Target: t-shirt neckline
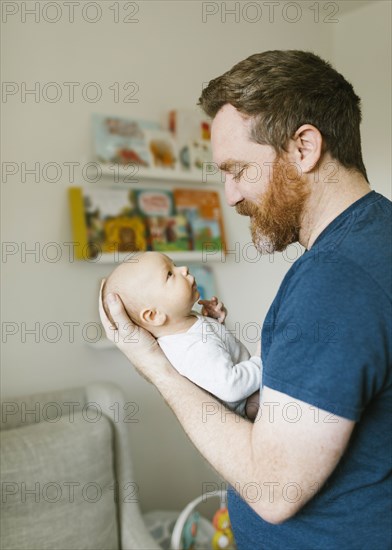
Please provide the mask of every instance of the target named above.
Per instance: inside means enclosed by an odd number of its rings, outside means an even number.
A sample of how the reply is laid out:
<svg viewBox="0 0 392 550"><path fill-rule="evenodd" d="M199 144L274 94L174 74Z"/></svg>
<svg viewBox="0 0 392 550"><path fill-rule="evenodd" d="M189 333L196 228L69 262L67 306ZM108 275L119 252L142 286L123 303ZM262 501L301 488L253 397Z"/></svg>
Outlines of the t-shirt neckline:
<svg viewBox="0 0 392 550"><path fill-rule="evenodd" d="M307 252L310 250L322 240L331 232L332 232L339 223L346 217L347 217L353 213L353 211L370 203L377 199L377 194L373 189L371 191L353 203L333 220L328 226L324 228L322 232L318 235L311 248Z"/></svg>

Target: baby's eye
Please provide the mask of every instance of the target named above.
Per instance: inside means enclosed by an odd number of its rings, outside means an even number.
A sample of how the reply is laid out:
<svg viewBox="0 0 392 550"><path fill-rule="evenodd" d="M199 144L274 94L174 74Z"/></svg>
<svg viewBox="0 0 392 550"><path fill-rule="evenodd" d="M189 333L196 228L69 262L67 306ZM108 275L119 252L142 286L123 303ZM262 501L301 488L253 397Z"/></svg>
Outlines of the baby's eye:
<svg viewBox="0 0 392 550"><path fill-rule="evenodd" d="M172 271L168 271L167 278L171 277L173 274L173 272Z"/></svg>

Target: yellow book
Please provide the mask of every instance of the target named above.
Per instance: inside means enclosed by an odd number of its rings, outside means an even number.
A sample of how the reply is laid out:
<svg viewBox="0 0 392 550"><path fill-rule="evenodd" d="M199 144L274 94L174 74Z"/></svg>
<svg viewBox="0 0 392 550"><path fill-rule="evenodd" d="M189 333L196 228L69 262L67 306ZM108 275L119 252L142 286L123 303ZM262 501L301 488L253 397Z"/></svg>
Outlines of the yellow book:
<svg viewBox="0 0 392 550"><path fill-rule="evenodd" d="M103 255L111 255L114 262L118 257L118 253L137 251L143 251L147 250L146 228L144 219L138 213L136 209L135 192L124 189L102 189L71 187L69 193L71 216L75 255L76 259L87 260L97 260Z"/></svg>
<svg viewBox="0 0 392 550"><path fill-rule="evenodd" d="M79 260L82 259L87 259L86 252L88 249L88 244L87 229L85 217L83 198L83 193L81 187L71 187L69 190L69 199L70 203L71 219L73 238L75 254L75 258Z"/></svg>

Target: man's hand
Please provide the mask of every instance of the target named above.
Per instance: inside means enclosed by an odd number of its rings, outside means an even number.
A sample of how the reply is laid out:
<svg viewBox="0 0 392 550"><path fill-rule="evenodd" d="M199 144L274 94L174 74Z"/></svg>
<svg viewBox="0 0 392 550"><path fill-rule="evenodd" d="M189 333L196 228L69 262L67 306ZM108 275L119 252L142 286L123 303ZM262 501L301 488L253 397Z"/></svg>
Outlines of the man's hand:
<svg viewBox="0 0 392 550"><path fill-rule="evenodd" d="M217 297L213 296L211 300L199 300L198 303L203 306L202 309L202 315L204 315L218 320L219 323L223 324L227 315L227 310L222 302L219 302Z"/></svg>
<svg viewBox="0 0 392 550"><path fill-rule="evenodd" d="M161 362L163 367L169 365L165 355L159 346L156 339L149 332L133 323L126 312L122 302L119 296L115 294L108 294L107 301L111 316L115 324L114 326L108 318L105 312L102 301L102 290L105 280L102 280L99 298L99 312L101 321L108 339L117 345L135 367L147 380L151 381L151 373L158 368Z"/></svg>

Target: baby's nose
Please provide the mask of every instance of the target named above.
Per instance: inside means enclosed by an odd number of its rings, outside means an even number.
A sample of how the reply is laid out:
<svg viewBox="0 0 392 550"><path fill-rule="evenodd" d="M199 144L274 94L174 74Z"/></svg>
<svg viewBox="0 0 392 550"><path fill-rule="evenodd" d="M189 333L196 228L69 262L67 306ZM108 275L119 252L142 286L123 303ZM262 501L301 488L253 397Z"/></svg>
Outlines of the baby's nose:
<svg viewBox="0 0 392 550"><path fill-rule="evenodd" d="M184 276L188 275L189 270L187 266L181 266L180 268L181 272Z"/></svg>

